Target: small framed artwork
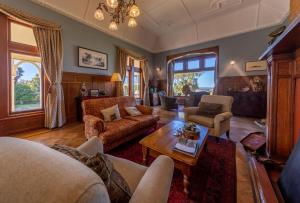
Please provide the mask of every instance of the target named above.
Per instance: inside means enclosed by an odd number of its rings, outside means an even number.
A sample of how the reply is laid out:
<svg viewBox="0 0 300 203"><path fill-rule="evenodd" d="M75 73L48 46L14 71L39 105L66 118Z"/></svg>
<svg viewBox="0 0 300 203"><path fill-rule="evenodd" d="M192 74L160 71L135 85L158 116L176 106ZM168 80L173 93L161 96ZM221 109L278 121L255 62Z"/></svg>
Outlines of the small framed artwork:
<svg viewBox="0 0 300 203"><path fill-rule="evenodd" d="M98 97L99 95L99 90L97 89L91 89L90 92L90 96L93 97Z"/></svg>
<svg viewBox="0 0 300 203"><path fill-rule="evenodd" d="M108 55L105 53L100 52L84 48L80 47L78 48L79 56L79 67L91 68L103 70L108 70Z"/></svg>
<svg viewBox="0 0 300 203"><path fill-rule="evenodd" d="M263 60L264 61L255 61L247 62L246 65L246 70L247 72L254 71L263 71L267 70L267 61Z"/></svg>

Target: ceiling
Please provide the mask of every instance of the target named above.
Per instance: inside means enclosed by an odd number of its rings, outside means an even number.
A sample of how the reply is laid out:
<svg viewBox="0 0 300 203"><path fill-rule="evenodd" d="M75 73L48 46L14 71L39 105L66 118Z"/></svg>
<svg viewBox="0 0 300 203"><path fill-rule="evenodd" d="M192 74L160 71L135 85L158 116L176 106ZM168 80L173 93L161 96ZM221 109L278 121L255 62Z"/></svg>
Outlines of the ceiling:
<svg viewBox="0 0 300 203"><path fill-rule="evenodd" d="M280 24L287 16L289 12L289 6L290 0L136 0L137 4L141 10L141 14L137 20L139 25L133 29L127 27L127 24L120 25L118 31L111 31L107 28L111 19L106 15L104 21L97 21L94 17L94 12L99 2L104 0L30 0L32 1L88 25L100 30L108 34L133 44L154 53L170 50L221 38Z"/></svg>

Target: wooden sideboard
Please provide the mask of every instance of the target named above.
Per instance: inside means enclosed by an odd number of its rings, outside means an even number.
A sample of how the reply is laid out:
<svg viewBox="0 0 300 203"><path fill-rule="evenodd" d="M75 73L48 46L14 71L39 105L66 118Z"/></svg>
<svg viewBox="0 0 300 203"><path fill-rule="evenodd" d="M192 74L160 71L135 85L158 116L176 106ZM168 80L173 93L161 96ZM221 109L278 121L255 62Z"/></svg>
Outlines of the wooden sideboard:
<svg viewBox="0 0 300 203"><path fill-rule="evenodd" d="M268 68L268 90L267 113L267 125L266 132L268 140L267 145L267 153L271 159L281 159L286 160L293 148L297 140L300 129L300 16L291 23L283 34L277 38L277 39L263 54L260 58L268 60L269 67Z"/></svg>

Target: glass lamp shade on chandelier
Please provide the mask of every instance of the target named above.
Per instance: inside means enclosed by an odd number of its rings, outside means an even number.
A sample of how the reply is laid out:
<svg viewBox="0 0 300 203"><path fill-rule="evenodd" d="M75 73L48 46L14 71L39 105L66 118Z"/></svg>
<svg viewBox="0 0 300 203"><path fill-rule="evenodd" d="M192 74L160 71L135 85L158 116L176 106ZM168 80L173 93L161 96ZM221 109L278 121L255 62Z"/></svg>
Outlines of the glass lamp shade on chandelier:
<svg viewBox="0 0 300 203"><path fill-rule="evenodd" d="M99 4L94 14L95 18L100 21L104 20L104 12L106 12L112 19L109 25L109 29L114 31L118 29L118 25L125 22L126 18L130 18L128 20L128 27L133 28L137 26L137 22L136 19L140 14L140 10L138 6L136 4L135 0L105 0L106 2L105 3L101 2Z"/></svg>

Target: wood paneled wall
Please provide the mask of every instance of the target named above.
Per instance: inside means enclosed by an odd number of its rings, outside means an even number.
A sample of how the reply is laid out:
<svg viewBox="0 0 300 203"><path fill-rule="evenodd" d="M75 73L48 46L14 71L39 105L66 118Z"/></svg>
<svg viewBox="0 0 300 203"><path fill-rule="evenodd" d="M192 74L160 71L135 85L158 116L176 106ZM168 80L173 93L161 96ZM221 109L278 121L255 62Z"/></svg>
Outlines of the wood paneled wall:
<svg viewBox="0 0 300 203"><path fill-rule="evenodd" d="M290 3L290 11L289 18L289 22L292 22L299 14L300 16L300 1L298 0L291 0Z"/></svg>
<svg viewBox="0 0 300 203"><path fill-rule="evenodd" d="M62 84L64 92L66 111L67 122L72 122L76 120L76 103L75 98L79 96L80 94L80 90L82 83L85 83L88 89L98 89L104 91L105 91L106 95L112 96L116 96L116 92L115 83L111 82L110 81L111 76L106 76L94 75L78 73L64 72L63 77Z"/></svg>
<svg viewBox="0 0 300 203"><path fill-rule="evenodd" d="M250 87L250 79L254 77L255 76L234 76L232 77L220 77L217 82L217 94L222 95L227 95L227 91L230 89L236 91L236 90L240 90L245 87L247 86ZM267 84L267 76L265 75L261 75L257 77L260 77L263 81L265 86L265 90L266 90Z"/></svg>

